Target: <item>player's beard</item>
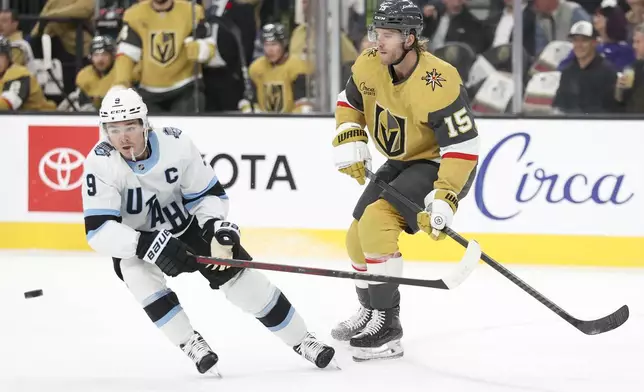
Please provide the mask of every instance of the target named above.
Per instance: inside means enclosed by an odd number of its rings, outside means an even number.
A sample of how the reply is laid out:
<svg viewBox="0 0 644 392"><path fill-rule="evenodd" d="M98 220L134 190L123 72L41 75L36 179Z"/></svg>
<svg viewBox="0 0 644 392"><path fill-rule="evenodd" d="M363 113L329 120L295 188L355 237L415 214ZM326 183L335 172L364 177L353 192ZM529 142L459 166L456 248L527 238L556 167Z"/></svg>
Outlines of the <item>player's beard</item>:
<svg viewBox="0 0 644 392"><path fill-rule="evenodd" d="M141 152L137 154L133 146L129 149L131 161L136 162L139 158L143 157L143 159L147 159L146 153L147 149L149 131L148 130L144 130L144 140L143 147Z"/></svg>

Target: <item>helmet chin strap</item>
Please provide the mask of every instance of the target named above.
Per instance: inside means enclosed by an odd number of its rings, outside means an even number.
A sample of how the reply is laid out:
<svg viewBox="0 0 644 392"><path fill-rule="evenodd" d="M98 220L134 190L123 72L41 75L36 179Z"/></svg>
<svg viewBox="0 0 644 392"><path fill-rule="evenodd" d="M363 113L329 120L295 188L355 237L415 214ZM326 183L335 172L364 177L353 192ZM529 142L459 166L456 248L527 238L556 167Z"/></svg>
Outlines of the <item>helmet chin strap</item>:
<svg viewBox="0 0 644 392"><path fill-rule="evenodd" d="M409 52L414 48L412 47L408 48L410 49L405 49L405 44L404 40L401 44L403 51L402 55L395 61L390 65L394 66L400 64L404 59ZM415 35L414 36L415 41L417 39Z"/></svg>
<svg viewBox="0 0 644 392"><path fill-rule="evenodd" d="M134 147L130 148L131 158L132 161L135 162L137 161L137 158L144 154L147 149L148 139L148 129L146 129L142 132L144 132L144 147L142 151L138 154L135 154Z"/></svg>

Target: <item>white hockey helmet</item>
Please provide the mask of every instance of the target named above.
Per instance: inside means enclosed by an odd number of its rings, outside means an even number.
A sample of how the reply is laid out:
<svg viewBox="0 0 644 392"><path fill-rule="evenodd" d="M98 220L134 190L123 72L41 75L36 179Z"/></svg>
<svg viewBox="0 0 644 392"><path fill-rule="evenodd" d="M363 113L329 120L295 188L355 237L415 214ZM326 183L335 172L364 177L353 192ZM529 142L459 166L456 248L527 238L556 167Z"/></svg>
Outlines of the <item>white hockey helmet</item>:
<svg viewBox="0 0 644 392"><path fill-rule="evenodd" d="M147 131L149 127L148 118L147 119L148 111L147 106L139 94L134 90L130 88L126 89L114 89L110 90L103 100L99 111L100 121L100 125L103 132L106 132L105 124L115 122L134 120L141 120L144 130Z"/></svg>
<svg viewBox="0 0 644 392"><path fill-rule="evenodd" d="M107 124L117 122L135 120L140 120L142 126L144 145L142 150L138 153L131 149L131 159L135 161L146 152L148 141L148 134L150 127L147 116L148 112L147 107L142 98L136 91L130 88L126 89L120 89L112 88L104 98L99 111L101 132L107 138L108 142L112 143L107 132Z"/></svg>

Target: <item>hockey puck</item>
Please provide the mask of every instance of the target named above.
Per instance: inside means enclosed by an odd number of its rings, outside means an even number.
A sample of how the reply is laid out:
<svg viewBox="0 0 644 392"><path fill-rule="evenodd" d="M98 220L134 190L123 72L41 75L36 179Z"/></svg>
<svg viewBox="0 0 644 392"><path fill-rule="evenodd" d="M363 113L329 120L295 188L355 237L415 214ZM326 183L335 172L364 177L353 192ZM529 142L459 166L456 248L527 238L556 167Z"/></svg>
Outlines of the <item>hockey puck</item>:
<svg viewBox="0 0 644 392"><path fill-rule="evenodd" d="M24 297L27 299L32 298L39 297L43 295L43 290L41 289L36 289L38 290L34 290L28 291L24 293Z"/></svg>

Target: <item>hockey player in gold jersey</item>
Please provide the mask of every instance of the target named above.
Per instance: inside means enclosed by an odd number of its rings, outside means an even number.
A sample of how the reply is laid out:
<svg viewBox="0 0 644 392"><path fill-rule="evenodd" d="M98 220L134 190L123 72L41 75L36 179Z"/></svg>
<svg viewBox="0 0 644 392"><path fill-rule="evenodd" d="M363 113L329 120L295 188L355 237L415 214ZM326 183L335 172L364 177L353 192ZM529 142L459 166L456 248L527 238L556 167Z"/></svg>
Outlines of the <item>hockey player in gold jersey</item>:
<svg viewBox="0 0 644 392"><path fill-rule="evenodd" d="M253 62L250 67L249 74L256 91L257 105L256 111L278 113L309 113L312 109L311 103L306 97L306 89L307 77L312 71L312 66L307 62L297 57L290 56L288 50L288 39L285 27L280 23L264 25L261 36L264 47L264 55ZM239 108L244 112L251 112L251 106L249 101L245 99L240 101Z"/></svg>
<svg viewBox="0 0 644 392"><path fill-rule="evenodd" d="M36 111L55 110L56 106L54 102L47 100L35 76L31 74L26 67L13 63L11 57L11 44L6 38L0 37L0 111L15 110L29 110Z"/></svg>
<svg viewBox="0 0 644 392"><path fill-rule="evenodd" d="M81 106L90 105L97 110L100 106L103 98L107 93L114 83L115 77L114 64L116 52L116 45L113 39L108 36L98 36L93 38L90 47L90 52L91 64L83 68L78 74L76 78L76 82L79 92L78 102Z"/></svg>
<svg viewBox="0 0 644 392"><path fill-rule="evenodd" d="M417 36L423 25L422 12L411 0L387 1L375 11L369 33L371 40L377 43L376 47L365 50L355 63L345 89L338 97L336 115L337 135L333 142L335 163L338 170L365 184L365 167L369 167L371 159L367 144L370 135L377 150L388 159L376 174L414 202L425 205L425 211L417 214L372 183L367 186L358 202L353 214L354 219L348 231L346 241L349 256L355 269L369 273L400 276L403 268L403 260L398 244L399 235L404 231L414 233L420 230L427 232L435 241L444 238L443 228L451 224L460 200L467 194L475 174L478 157L478 134L462 80L454 67L425 51ZM355 281L360 307L358 312L332 329L332 336L339 340L349 340L354 350L354 360L360 361L378 358L395 358L404 355L400 340L404 332L399 319L400 297L397 285Z"/></svg>
<svg viewBox="0 0 644 392"><path fill-rule="evenodd" d="M196 39L193 35L193 5L189 1L166 0L145 0L133 5L124 13L123 26L118 38L118 56L114 66L116 72L115 89L130 87L134 67L136 63L141 63L141 77L139 92L147 104L151 112L193 112L195 107L194 83L201 83L200 75L196 80L194 73L195 63L201 64L206 63L214 56L215 46L204 18L204 10L200 5L196 5L194 11L198 22ZM204 96L202 91L198 99L201 111L204 106Z"/></svg>

